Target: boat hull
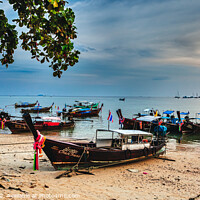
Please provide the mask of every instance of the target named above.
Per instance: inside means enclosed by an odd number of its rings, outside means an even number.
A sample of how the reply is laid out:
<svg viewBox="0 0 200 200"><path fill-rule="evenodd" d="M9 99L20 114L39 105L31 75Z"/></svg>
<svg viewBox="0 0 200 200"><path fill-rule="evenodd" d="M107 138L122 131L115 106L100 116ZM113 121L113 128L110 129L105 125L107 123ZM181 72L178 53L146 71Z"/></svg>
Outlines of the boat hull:
<svg viewBox="0 0 200 200"><path fill-rule="evenodd" d="M71 112L63 113L63 117L75 117L79 118L84 117L89 117L98 116L100 111L101 111L101 108L93 110L92 110L80 112Z"/></svg>
<svg viewBox="0 0 200 200"><path fill-rule="evenodd" d="M148 148L141 149L135 150L123 150L115 148L96 148L96 143L73 143L63 142L46 139L45 143L45 147L43 149L45 153L51 162L53 166L56 170L61 170L65 169L66 170L76 166L79 168L100 167L104 167L108 166L122 163L131 162L135 160L142 159L156 155L165 145L164 143Z"/></svg>
<svg viewBox="0 0 200 200"><path fill-rule="evenodd" d="M46 107L48 108L34 109L21 109L21 112L24 113L26 112L31 113L39 113L44 112L42 113L46 112L50 112L50 109L53 107Z"/></svg>
<svg viewBox="0 0 200 200"><path fill-rule="evenodd" d="M71 122L61 123L58 125L54 126L50 126L39 124L34 125L35 129L41 131L47 131L58 130L68 128L73 128L75 125L74 121L69 121ZM24 122L15 122L9 121L11 122L6 122L6 126L9 128L12 133L13 134L17 134L26 132L30 132L30 131L26 123Z"/></svg>
<svg viewBox="0 0 200 200"><path fill-rule="evenodd" d="M22 103L21 105L16 103L15 106L15 108L20 108L24 107L22 108L28 107L32 107L36 106L37 102L35 103L25 105L27 104L23 105Z"/></svg>
<svg viewBox="0 0 200 200"><path fill-rule="evenodd" d="M191 122L192 123L184 123L181 128L181 131L183 135L196 135L200 134L200 124L196 124Z"/></svg>

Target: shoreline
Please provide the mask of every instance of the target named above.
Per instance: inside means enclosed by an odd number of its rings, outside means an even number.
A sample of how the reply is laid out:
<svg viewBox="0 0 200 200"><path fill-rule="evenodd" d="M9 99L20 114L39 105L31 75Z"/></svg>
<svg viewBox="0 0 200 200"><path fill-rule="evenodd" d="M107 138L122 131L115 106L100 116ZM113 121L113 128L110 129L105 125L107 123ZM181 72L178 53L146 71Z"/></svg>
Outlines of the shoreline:
<svg viewBox="0 0 200 200"><path fill-rule="evenodd" d="M24 136L9 134L0 134L0 144L1 148L0 155L0 200L3 199L79 199L83 200L90 199L94 200L101 199L111 200L154 199L163 200L167 199L171 200L200 199L200 165L200 146L169 143L167 146L168 150L166 156L160 156L175 160L175 162L167 160L153 158L137 162L92 170L93 175L82 174L69 177L64 176L59 179L54 179L64 171L55 171L50 162L44 153L39 163L40 171L33 171L33 137L28 135ZM19 143L11 146L10 143Z"/></svg>

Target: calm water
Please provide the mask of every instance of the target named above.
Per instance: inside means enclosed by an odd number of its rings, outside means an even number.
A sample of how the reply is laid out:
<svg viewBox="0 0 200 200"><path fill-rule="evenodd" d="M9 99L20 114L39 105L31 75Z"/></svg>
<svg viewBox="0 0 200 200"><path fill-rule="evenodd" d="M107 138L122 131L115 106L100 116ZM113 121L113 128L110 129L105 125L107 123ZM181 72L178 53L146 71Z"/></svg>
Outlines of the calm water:
<svg viewBox="0 0 200 200"><path fill-rule="evenodd" d="M88 138L91 139L95 136L95 130L99 128L108 128L108 123L107 119L109 110L110 110L113 116L113 123L110 123L110 128L113 129L119 128L118 118L116 112L117 109L121 108L123 116L128 118L132 118L134 114L139 113L143 113L143 109L150 108L158 109L160 113L166 110L172 110L184 112L190 111L190 117L195 117L195 114L200 112L200 99L184 99L166 98L144 97L126 97L126 101L119 101L119 97L67 97L33 96L0 96L0 108L2 108L9 113L14 116L22 116L20 112L20 108L16 109L14 108L13 104L26 101L32 103L38 100L41 106L50 106L54 101L54 105L52 113L41 114L41 116L52 116L56 115L58 105L60 110L64 107L65 103L68 105L73 105L76 99L82 101L84 100L103 103L104 105L102 112L99 117L88 118L84 119L89 121L77 121L74 129L66 130L55 132L47 133L51 135L56 135L56 137ZM183 141L186 142L191 141L196 143L200 143L200 136L191 136L193 137L183 138ZM7 129L3 130L0 130L0 133L9 133L11 132ZM38 114L31 114L32 116L36 116ZM93 122L90 121L92 118Z"/></svg>

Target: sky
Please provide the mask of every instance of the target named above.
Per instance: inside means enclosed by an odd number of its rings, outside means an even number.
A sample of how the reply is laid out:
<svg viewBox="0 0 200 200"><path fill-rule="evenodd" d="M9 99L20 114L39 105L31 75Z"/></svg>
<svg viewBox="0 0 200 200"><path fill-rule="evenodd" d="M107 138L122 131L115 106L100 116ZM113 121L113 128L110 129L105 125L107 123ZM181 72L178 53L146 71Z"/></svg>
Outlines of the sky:
<svg viewBox="0 0 200 200"><path fill-rule="evenodd" d="M0 66L0 95L33 95L42 94L46 95L77 96L164 96L187 95L200 95L200 11L200 0L123 0L70 0L69 5L75 13L76 18L75 25L77 28L78 38L74 40L75 48L81 52L79 63L65 71L61 78L53 77L53 70L48 67L48 63L42 64L35 60L32 60L30 53L23 51L20 46L16 51L14 56L15 62L7 68L4 66ZM6 0L3 0L4 3L0 5L5 11L7 17L11 20L16 14L9 5Z"/></svg>

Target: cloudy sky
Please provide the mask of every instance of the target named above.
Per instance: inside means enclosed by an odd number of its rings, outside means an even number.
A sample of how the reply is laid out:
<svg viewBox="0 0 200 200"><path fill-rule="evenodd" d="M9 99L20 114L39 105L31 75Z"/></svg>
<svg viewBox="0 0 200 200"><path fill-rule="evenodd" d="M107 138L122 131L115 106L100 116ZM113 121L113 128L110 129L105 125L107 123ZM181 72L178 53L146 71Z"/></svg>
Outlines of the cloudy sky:
<svg viewBox="0 0 200 200"><path fill-rule="evenodd" d="M30 54L24 51L19 47L15 54L15 62L7 69L3 66L0 67L0 91L1 95L22 94L34 95L41 94L53 95L88 96L175 96L179 90L180 96L200 94L200 0L124 0L70 0L69 5L74 10L76 17L76 25L78 34L78 38L74 41L76 49L81 50L80 61L76 66L72 67L62 75L61 79L54 78L48 64L41 64L31 58ZM15 14L5 0L2 5L10 20Z"/></svg>

